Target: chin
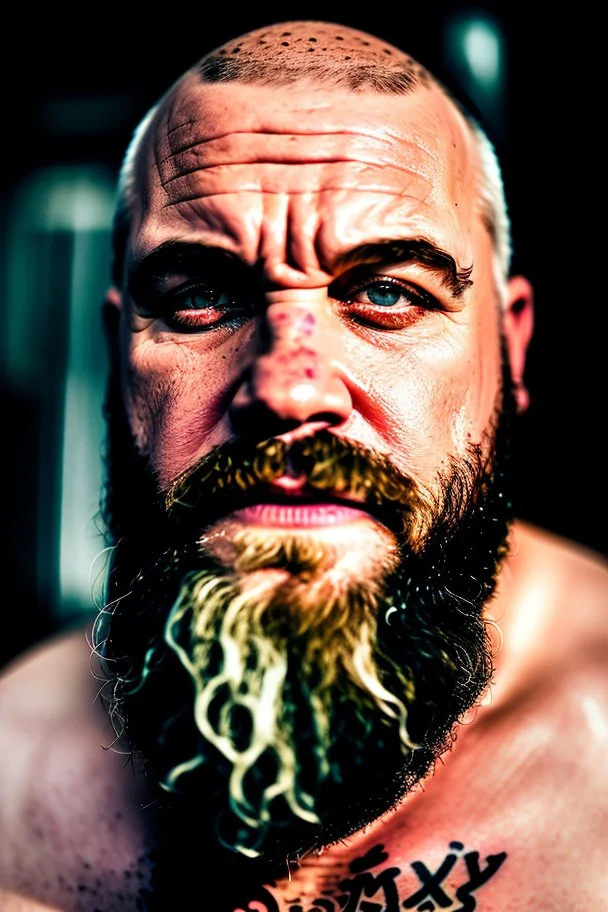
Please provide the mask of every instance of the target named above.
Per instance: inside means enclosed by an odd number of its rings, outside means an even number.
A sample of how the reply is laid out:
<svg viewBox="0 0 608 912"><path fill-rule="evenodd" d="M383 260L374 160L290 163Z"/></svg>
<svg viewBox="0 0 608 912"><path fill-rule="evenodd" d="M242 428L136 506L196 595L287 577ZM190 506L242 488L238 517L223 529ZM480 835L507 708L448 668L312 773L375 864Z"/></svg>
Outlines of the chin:
<svg viewBox="0 0 608 912"><path fill-rule="evenodd" d="M382 523L358 510L357 518L345 523L298 527L263 525L243 522L230 516L213 524L199 539L200 546L228 571L237 567L257 568L265 572L255 578L273 580L276 585L287 583L292 567L288 559L286 567L279 567L273 556L281 552L285 555L297 555L297 570L300 574L307 567L309 585L313 587L324 586L346 591L352 585L372 584L395 567L399 559L399 547L395 533Z"/></svg>

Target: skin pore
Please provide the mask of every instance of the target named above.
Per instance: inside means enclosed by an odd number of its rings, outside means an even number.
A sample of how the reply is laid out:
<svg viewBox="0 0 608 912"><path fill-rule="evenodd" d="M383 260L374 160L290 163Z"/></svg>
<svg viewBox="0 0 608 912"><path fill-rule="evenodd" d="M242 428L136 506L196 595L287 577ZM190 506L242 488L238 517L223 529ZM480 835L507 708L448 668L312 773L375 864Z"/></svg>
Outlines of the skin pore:
<svg viewBox="0 0 608 912"><path fill-rule="evenodd" d="M526 398L521 381L531 322L529 289L522 279L507 280L497 212L488 202L487 177L475 131L441 88L415 61L375 38L332 25L300 22L274 26L228 44L191 69L153 110L131 151L115 238L115 283L106 303L114 366L108 408L111 432L106 516L113 550L107 605L100 617L95 640L108 681L104 692L119 735L141 753L154 780L169 791L169 816L205 818L200 837L205 846L217 838L259 880L313 847L343 839L395 805L450 745L456 723L481 697L492 675L492 645L483 615L504 556L511 512L508 465L510 423ZM184 864L189 851L165 838L165 871ZM387 465L387 498L381 497L382 466Z"/></svg>

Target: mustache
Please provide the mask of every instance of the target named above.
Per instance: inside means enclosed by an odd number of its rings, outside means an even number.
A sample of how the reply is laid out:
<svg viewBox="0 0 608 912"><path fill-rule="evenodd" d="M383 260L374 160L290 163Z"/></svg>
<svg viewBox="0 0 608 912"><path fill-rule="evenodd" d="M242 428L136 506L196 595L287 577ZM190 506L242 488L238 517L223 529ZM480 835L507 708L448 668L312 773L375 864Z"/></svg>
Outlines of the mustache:
<svg viewBox="0 0 608 912"><path fill-rule="evenodd" d="M403 515L421 507L416 484L395 466L388 455L379 453L324 430L310 436L291 441L275 438L256 443L246 443L241 440L230 441L217 447L179 475L161 493L161 510L171 526L193 530L210 523L228 509L241 508L268 496L270 483L287 474L303 481L299 496L315 499L321 493L325 499L351 499L359 502L390 527L403 526ZM271 497L278 498L275 490Z"/></svg>

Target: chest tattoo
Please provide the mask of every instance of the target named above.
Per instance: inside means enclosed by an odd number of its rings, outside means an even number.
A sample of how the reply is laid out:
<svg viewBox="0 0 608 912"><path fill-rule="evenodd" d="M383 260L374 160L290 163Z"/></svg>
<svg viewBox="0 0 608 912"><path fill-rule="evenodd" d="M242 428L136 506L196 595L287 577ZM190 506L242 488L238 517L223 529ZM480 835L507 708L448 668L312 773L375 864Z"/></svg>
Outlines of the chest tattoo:
<svg viewBox="0 0 608 912"><path fill-rule="evenodd" d="M330 895L324 891L311 901L302 902L298 895L288 899L284 908L289 912L400 912L411 909L417 912L436 912L443 909L452 912L473 912L477 906L477 900L473 894L487 883L505 862L507 852L488 855L481 861L479 851L466 851L463 843L452 840L442 862L434 869L421 860L413 860L409 866L417 882L412 891L409 877L406 891L396 882L405 872L402 868L390 864L389 856L381 843L349 865L349 874L338 883L338 891L332 890ZM239 909L234 912L281 912L281 907L265 888L245 909ZM450 874L450 887L445 883Z"/></svg>

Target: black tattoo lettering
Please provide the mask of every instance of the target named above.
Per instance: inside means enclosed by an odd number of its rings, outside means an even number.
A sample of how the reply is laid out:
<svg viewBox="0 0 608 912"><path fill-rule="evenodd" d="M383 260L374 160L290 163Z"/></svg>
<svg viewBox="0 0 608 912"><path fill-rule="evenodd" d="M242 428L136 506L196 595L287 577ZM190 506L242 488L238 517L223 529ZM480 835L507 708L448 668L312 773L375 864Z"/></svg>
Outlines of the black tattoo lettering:
<svg viewBox="0 0 608 912"><path fill-rule="evenodd" d="M341 881L339 885L341 889L345 891L345 896L339 898L341 912L399 912L399 898L395 881L400 872L398 867L387 867L377 874L370 873L369 868L375 867L382 862L388 860L388 855L384 850L383 845L378 845L366 855L352 863L350 867L355 874L354 878L347 878ZM377 896L384 901L380 903L362 900L363 896L372 897Z"/></svg>
<svg viewBox="0 0 608 912"><path fill-rule="evenodd" d="M414 908L428 896L433 902L425 903L424 907L420 907L420 912L424 909L434 910L434 901L440 908L448 908L453 904L453 900L447 895L441 886L442 882L451 871L458 858L455 854L449 853L435 873L430 872L425 864L419 861L412 862L411 866L422 883L422 887L403 902L404 909Z"/></svg>
<svg viewBox="0 0 608 912"><path fill-rule="evenodd" d="M480 855L478 851L470 851L463 854L464 844L453 840L443 861L434 872L419 859L410 865L420 881L420 887L403 900L400 900L396 881L402 870L395 866L387 866L378 871L371 871L388 862L389 856L382 844L377 845L363 856L354 860L349 867L351 875L339 881L340 894L334 898L320 896L305 906L299 897L288 901L289 912L399 912L403 909L414 909L418 912L436 912L440 909L448 909L452 912L474 912L477 902L472 894L486 883L499 869L507 857L506 851L485 857L485 865L480 864ZM446 888L444 883L449 874L455 870L459 862L464 862L468 879L459 885L453 896ZM279 912L279 907L275 899L264 888L256 898L256 912L260 908L257 904L260 900L265 903L264 912ZM252 912L251 903L244 912Z"/></svg>
<svg viewBox="0 0 608 912"><path fill-rule="evenodd" d="M502 864L507 856L505 852L487 856L486 860L487 864L486 868L482 870L479 865L479 852L469 852L464 857L469 875L469 881L456 889L456 897L462 904L456 912L472 912L476 906L476 901L470 894L489 880Z"/></svg>
<svg viewBox="0 0 608 912"><path fill-rule="evenodd" d="M413 862L411 866L421 882L421 887L403 901L403 909L416 908L417 912L434 912L438 908L450 909L454 912L472 912L476 907L476 900L471 894L489 880L496 872L507 857L505 852L487 856L486 867L482 869L479 864L479 852L473 851L465 854L464 859L469 879L458 887L454 899L440 886L458 861L459 855L454 852L449 853L434 874L420 861ZM451 842L450 848L459 852L464 848L463 843ZM453 906L457 900L461 905Z"/></svg>

